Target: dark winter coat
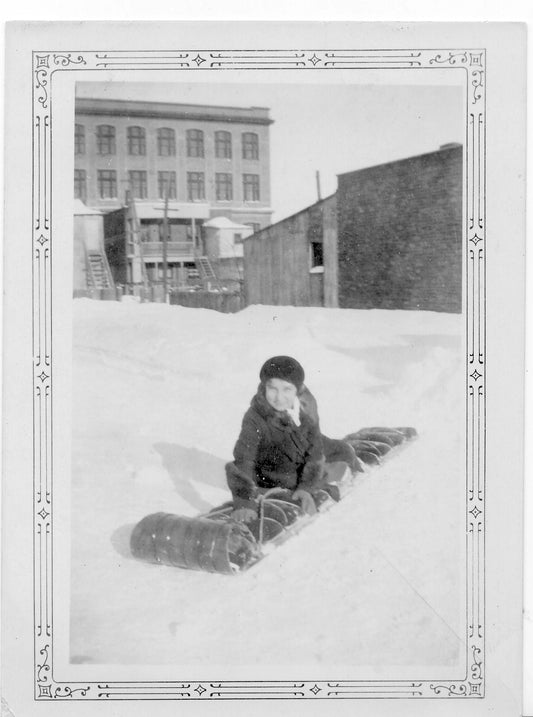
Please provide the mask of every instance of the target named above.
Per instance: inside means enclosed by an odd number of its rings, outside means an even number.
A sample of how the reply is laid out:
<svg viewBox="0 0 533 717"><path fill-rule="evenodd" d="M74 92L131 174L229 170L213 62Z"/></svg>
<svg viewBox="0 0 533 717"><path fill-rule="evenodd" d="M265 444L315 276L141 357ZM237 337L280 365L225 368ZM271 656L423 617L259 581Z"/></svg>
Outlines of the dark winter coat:
<svg viewBox="0 0 533 717"><path fill-rule="evenodd" d="M316 403L311 395L305 388L300 393L300 427L296 425L286 412L277 412L267 401L261 384L243 419L241 431L234 449L234 463L227 466L228 482L234 497L249 500L257 494L259 487L264 489L279 487L293 490L300 488L313 492L321 486L324 470L324 455L316 408Z"/></svg>

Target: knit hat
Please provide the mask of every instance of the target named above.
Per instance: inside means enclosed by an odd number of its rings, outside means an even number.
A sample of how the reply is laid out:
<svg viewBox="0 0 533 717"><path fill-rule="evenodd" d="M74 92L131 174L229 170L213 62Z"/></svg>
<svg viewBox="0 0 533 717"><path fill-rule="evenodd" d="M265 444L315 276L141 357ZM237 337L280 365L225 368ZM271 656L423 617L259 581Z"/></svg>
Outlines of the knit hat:
<svg viewBox="0 0 533 717"><path fill-rule="evenodd" d="M267 360L262 367L260 373L260 380L264 383L268 380L274 378L283 380L292 383L298 390L302 387L305 377L303 367L294 358L287 356L276 356Z"/></svg>

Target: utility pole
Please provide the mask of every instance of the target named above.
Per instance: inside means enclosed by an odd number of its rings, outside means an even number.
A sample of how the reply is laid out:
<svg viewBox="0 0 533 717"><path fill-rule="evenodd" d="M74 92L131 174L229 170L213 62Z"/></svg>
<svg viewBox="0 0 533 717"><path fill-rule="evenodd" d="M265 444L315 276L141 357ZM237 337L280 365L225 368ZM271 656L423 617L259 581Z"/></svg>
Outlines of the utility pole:
<svg viewBox="0 0 533 717"><path fill-rule="evenodd" d="M167 179L164 185L164 203L163 207L153 207L158 211L163 211L162 235L161 239L162 243L163 273L164 274L163 281L164 286L165 302L168 302L168 281L167 277L168 267L168 243L170 234L169 229L169 220L168 216L170 212L178 213L180 209L174 208L169 208L169 183Z"/></svg>
<svg viewBox="0 0 533 717"><path fill-rule="evenodd" d="M321 195L320 178L320 173L318 169L316 172L316 181L317 191L318 201L322 200L321 199Z"/></svg>
<svg viewBox="0 0 533 717"><path fill-rule="evenodd" d="M163 276L164 298L164 302L168 304L168 279L167 275L168 269L168 247L167 245L169 229L168 216L168 205L169 197L168 180L165 184L164 209L163 224L162 250L163 262Z"/></svg>

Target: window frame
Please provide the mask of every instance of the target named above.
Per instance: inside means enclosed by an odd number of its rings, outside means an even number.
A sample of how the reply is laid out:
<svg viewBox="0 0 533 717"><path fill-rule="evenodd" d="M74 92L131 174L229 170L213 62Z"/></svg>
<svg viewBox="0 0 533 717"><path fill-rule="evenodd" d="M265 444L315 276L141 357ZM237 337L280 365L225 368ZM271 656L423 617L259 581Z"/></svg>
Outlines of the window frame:
<svg viewBox="0 0 533 717"><path fill-rule="evenodd" d="M243 173L242 177L243 181L243 202L257 202L261 201L260 182L260 174ZM251 189L252 197L248 196L248 189Z"/></svg>
<svg viewBox="0 0 533 717"><path fill-rule="evenodd" d="M74 168L74 198L79 198L82 202L86 203L87 195L87 171L84 169ZM80 186L82 187L82 192L79 191Z"/></svg>
<svg viewBox="0 0 533 717"><path fill-rule="evenodd" d="M205 173L201 171L187 171L187 191L188 201L194 202L197 201L205 201ZM192 192L195 187L198 189L198 196L192 196L197 192Z"/></svg>
<svg viewBox="0 0 533 717"><path fill-rule="evenodd" d="M215 157L221 159L232 159L232 133L226 130L217 130L215 133Z"/></svg>
<svg viewBox="0 0 533 717"><path fill-rule="evenodd" d="M205 152L204 131L197 129L188 129L186 132L186 149L188 158L205 158Z"/></svg>
<svg viewBox="0 0 533 717"><path fill-rule="evenodd" d="M147 176L147 171L135 169L136 170L128 170L128 186L134 199L147 199L148 195ZM136 183L140 191L137 195L136 191ZM136 179L139 180L137 184Z"/></svg>
<svg viewBox="0 0 533 717"><path fill-rule="evenodd" d="M215 195L216 201L233 201L233 175L230 173L221 173L217 172L215 175ZM226 196L221 196L223 194Z"/></svg>
<svg viewBox="0 0 533 717"><path fill-rule="evenodd" d="M168 198L174 200L177 198L177 180L176 171L172 170L158 170L157 174L158 190L158 197L163 200L165 199L163 180L163 175L167 175L167 180L170 179L169 184L169 189Z"/></svg>
<svg viewBox="0 0 533 717"><path fill-rule="evenodd" d="M115 125L103 124L101 125L97 125L96 130L96 134L97 154L101 156L116 155L116 129ZM103 131L108 130L110 131Z"/></svg>
<svg viewBox="0 0 533 717"><path fill-rule="evenodd" d="M75 155L85 155L86 151L86 136L85 125L76 122L75 127L75 146L74 151Z"/></svg>
<svg viewBox="0 0 533 717"><path fill-rule="evenodd" d="M176 156L176 133L174 129L169 127L161 127L157 129L157 140L158 156L163 157L167 157ZM165 146L169 147L167 152L162 151Z"/></svg>
<svg viewBox="0 0 533 717"><path fill-rule="evenodd" d="M311 241L309 243L309 247L310 269L316 269L314 268L324 267L324 247L323 242ZM320 247L319 251L316 250ZM319 258L322 261L318 261Z"/></svg>
<svg viewBox="0 0 533 717"><path fill-rule="evenodd" d="M118 195L117 190L117 171L113 169L107 169L101 170L100 168L97 172L97 181L98 195L100 199L117 199ZM110 186L113 192L107 195L102 192L103 184L104 182ZM104 177L103 175L109 175L108 177Z"/></svg>
<svg viewBox="0 0 533 717"><path fill-rule="evenodd" d="M259 160L259 135L254 132L243 132L241 140L242 142L242 158L246 160Z"/></svg>
<svg viewBox="0 0 533 717"><path fill-rule="evenodd" d="M132 125L127 127L127 154L130 156L146 156L146 130L144 127L137 125Z"/></svg>

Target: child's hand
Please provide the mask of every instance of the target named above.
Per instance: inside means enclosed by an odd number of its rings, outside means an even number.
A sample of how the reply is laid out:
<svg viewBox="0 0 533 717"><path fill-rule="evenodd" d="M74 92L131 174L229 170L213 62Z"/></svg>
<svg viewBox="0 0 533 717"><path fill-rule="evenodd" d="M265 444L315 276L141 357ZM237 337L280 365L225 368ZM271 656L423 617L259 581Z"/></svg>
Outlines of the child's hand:
<svg viewBox="0 0 533 717"><path fill-rule="evenodd" d="M247 523L252 521L257 518L257 513L254 509L243 507L245 508L240 508L234 511L231 516L235 521Z"/></svg>
<svg viewBox="0 0 533 717"><path fill-rule="evenodd" d="M317 511L315 502L312 496L309 492L301 488L294 491L293 496L294 499L299 501L304 512L309 515L314 515Z"/></svg>

